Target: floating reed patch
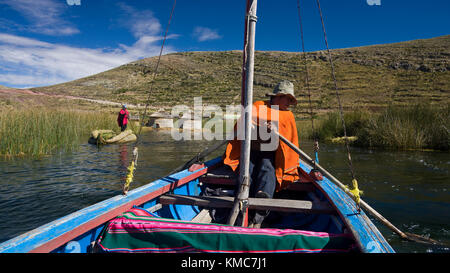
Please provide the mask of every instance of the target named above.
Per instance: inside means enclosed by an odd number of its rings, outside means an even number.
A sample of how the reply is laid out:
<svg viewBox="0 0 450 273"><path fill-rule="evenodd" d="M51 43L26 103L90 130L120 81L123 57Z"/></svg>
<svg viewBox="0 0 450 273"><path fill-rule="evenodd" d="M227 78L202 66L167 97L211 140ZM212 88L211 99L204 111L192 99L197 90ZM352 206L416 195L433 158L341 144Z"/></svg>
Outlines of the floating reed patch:
<svg viewBox="0 0 450 273"><path fill-rule="evenodd" d="M107 113L92 112L69 110L49 110L45 108L40 109L20 110L12 110L0 115L0 154L6 156L29 155L36 156L50 154L58 150L70 151L77 147L80 143L86 141L92 130L101 128L118 130L118 128L115 116Z"/></svg>

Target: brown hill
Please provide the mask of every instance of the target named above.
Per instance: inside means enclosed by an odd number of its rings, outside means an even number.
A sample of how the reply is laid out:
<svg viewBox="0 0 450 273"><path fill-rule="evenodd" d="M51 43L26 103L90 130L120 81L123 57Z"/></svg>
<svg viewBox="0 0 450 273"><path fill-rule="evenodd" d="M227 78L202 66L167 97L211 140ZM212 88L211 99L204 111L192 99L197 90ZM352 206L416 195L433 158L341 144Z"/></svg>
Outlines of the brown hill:
<svg viewBox="0 0 450 273"><path fill-rule="evenodd" d="M381 45L333 50L332 55L335 63L337 78L343 104L345 108L362 108L377 109L390 103L397 104L411 104L420 101L429 101L433 103L448 103L450 90L450 35L435 38ZM222 52L186 52L163 55L150 97L150 105L155 108L164 107L168 108L177 104L192 105L194 96L201 96L204 103L222 106L239 102L241 78L242 53L238 51L226 51ZM157 57L152 57L130 63L102 73L62 84L31 89L49 94L68 95L135 104L145 104L149 94ZM257 51L255 59L255 99L261 99L279 80L286 79L293 81L296 87L296 93L300 100L298 105L294 111L298 114L305 114L308 108L308 102L305 84L305 73L302 55L298 53L280 52L263 52ZM323 112L337 109L336 98L328 58L324 51L307 53L307 61L310 77L313 106L317 111Z"/></svg>

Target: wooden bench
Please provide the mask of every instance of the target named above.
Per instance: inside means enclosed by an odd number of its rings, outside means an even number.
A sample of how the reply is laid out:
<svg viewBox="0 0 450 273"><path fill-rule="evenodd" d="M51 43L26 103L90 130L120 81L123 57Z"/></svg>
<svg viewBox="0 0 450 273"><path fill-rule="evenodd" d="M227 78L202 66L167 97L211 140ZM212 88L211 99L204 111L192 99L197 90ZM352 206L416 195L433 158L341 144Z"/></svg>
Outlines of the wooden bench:
<svg viewBox="0 0 450 273"><path fill-rule="evenodd" d="M199 182L205 184L215 185L234 186L238 178L236 173L232 171L229 167L219 164L219 165L211 167L205 175L199 177ZM304 171L300 168L299 176L300 176L298 181L296 181L288 186L287 190L296 191L312 192L315 188L312 182L313 181L309 174Z"/></svg>
<svg viewBox="0 0 450 273"><path fill-rule="evenodd" d="M227 175L220 175L209 173L208 173L203 176L199 178L199 182L205 184L215 185L234 186L236 183L237 178L233 176ZM287 190L298 191L302 191L309 192L314 191L315 187L314 186L311 182L307 181L307 182L296 181L288 186Z"/></svg>
<svg viewBox="0 0 450 273"><path fill-rule="evenodd" d="M279 199L257 198L249 198L249 209L254 210L267 210L285 212L298 212L307 213L330 214L337 213L327 202L314 202L302 200ZM187 205L198 206L206 208L229 208L233 207L234 197L218 196L191 196L167 194L160 197L160 203L164 205L176 204L179 205Z"/></svg>

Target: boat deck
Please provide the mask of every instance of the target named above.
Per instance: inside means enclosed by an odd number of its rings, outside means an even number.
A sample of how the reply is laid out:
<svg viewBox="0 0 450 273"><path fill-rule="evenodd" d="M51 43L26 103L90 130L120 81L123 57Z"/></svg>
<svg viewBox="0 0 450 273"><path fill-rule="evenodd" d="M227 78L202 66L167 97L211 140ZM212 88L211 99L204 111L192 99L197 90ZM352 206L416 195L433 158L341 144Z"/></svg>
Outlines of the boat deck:
<svg viewBox="0 0 450 273"><path fill-rule="evenodd" d="M265 211L269 209L270 213L266 218L261 227L270 228L290 228L307 230L339 233L340 234L348 232L343 222L339 219L337 211L313 184L312 180L306 172L301 171L299 180L292 184L285 190L275 193L273 199L259 198L249 198L249 212L256 211ZM190 221L197 222L207 222L225 224L228 215L234 201L235 190L237 178L236 173L226 166L218 164L209 168L207 173L201 176L198 184L202 192L198 195L186 195L167 193L159 198L159 203L154 207L158 209L169 206L186 207L198 207L201 212Z"/></svg>

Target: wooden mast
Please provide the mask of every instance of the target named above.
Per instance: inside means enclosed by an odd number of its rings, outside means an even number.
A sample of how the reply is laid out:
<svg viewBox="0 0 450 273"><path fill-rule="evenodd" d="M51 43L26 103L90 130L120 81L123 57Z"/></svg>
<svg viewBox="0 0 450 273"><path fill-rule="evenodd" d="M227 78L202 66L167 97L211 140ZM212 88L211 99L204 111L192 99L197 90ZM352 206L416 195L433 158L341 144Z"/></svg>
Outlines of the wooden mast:
<svg viewBox="0 0 450 273"><path fill-rule="evenodd" d="M241 103L243 111L243 119L241 119L241 126L238 126L238 129L244 130L244 141L241 141L240 168L239 171L239 185L238 192L235 198L233 208L227 223L233 226L240 211L243 217L242 225L245 226L246 222L245 220L248 205L249 187L250 189L249 170L250 155L251 135L252 109L253 101L254 55L255 41L255 30L257 18L256 16L257 0L247 0L244 49L244 68L241 95ZM238 137L243 135L238 133Z"/></svg>

